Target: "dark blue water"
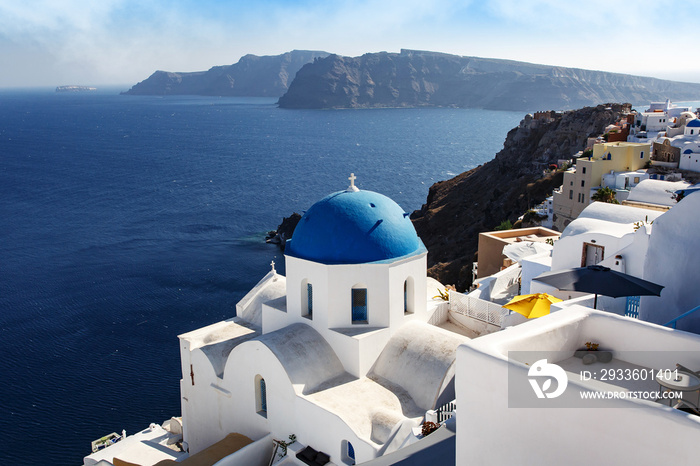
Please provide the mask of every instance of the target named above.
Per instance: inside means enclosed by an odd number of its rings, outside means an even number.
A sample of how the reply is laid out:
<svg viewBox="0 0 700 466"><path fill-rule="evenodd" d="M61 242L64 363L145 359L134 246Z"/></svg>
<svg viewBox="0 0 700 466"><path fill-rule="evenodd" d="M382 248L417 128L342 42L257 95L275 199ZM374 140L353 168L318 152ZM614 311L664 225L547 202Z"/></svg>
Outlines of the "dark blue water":
<svg viewBox="0 0 700 466"><path fill-rule="evenodd" d="M263 242L265 231L275 228L283 216L303 210L328 193L346 188L350 172L357 174L357 186L389 195L409 212L422 206L431 184L486 162L501 148L507 131L518 124L522 113L456 109L402 109L325 111L281 110L270 99L129 97L110 94L66 94L4 91L0 93L0 433L0 464L82 464L82 457L89 454L90 441L113 431L130 433L180 413L178 334L233 316L236 302L268 271L271 259L283 270L283 257L276 248Z"/></svg>

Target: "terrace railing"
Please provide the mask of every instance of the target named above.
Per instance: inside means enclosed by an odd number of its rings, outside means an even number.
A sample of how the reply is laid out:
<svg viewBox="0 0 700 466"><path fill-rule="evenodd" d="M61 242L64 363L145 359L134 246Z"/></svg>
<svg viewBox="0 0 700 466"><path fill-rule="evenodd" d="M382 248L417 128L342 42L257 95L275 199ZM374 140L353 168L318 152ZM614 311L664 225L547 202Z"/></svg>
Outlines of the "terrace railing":
<svg viewBox="0 0 700 466"><path fill-rule="evenodd" d="M700 306L698 306L664 324L664 326L670 327L674 329L676 329L677 322L696 312L700 310Z"/></svg>
<svg viewBox="0 0 700 466"><path fill-rule="evenodd" d="M454 415L454 411L456 407L456 401L451 401L440 407L436 410L437 418L437 422L440 423L450 418Z"/></svg>
<svg viewBox="0 0 700 466"><path fill-rule="evenodd" d="M450 311L458 313L497 326L502 326L503 318L508 315L510 311L495 303L466 295L458 292L450 291Z"/></svg>

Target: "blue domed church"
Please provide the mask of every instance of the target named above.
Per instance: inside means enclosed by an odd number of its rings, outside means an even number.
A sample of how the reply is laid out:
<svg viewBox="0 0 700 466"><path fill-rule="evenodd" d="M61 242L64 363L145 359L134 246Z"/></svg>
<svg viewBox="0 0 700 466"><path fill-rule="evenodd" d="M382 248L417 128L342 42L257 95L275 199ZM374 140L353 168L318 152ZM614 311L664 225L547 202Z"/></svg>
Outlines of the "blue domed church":
<svg viewBox="0 0 700 466"><path fill-rule="evenodd" d="M349 187L320 199L305 212L285 250L286 277L277 273L274 267L236 306L236 317L180 336L182 376L181 391L183 437L192 455L235 433L250 440L250 444L233 456L249 454L258 447L262 461L244 464L268 464L273 439L286 439L293 433L297 441L288 448L288 454L301 456L316 452L315 464L357 464L385 455L415 441L414 428L420 425L428 412L454 398L454 373L456 348L468 338L431 324L440 321L446 310L443 300L432 298L443 285L425 275L427 251L404 209L384 195L356 188L352 174Z"/></svg>

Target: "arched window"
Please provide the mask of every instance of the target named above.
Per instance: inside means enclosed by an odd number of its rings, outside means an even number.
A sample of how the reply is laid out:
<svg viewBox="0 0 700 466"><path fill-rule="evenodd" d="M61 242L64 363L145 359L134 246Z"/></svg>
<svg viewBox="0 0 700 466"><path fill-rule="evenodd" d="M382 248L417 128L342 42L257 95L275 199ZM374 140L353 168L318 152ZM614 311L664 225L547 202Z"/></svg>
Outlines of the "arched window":
<svg viewBox="0 0 700 466"><path fill-rule="evenodd" d="M267 418L267 406L266 385L265 380L260 375L256 375L255 380L256 404L256 412L261 415Z"/></svg>
<svg viewBox="0 0 700 466"><path fill-rule="evenodd" d="M350 442L346 440L343 440L341 446L341 459L344 464L350 465L354 465L356 464L354 448Z"/></svg>
<svg viewBox="0 0 700 466"><path fill-rule="evenodd" d="M414 288L414 282L412 277L408 277L404 283L404 314L410 314L414 313L414 295L415 297Z"/></svg>
<svg viewBox="0 0 700 466"><path fill-rule="evenodd" d="M359 285L352 288L351 304L352 306L352 324L361 323L368 323L367 290L366 288Z"/></svg>
<svg viewBox="0 0 700 466"><path fill-rule="evenodd" d="M312 319L313 313L313 288L312 284L308 282L305 278L302 282L301 297L302 297L301 308L301 312L302 316Z"/></svg>
<svg viewBox="0 0 700 466"><path fill-rule="evenodd" d="M311 283L307 283L307 304L308 316L312 318L313 310L313 288Z"/></svg>
<svg viewBox="0 0 700 466"><path fill-rule="evenodd" d="M408 302L408 284L407 279L404 283L403 291L404 299L404 312L406 313L410 312L407 310L409 309Z"/></svg>

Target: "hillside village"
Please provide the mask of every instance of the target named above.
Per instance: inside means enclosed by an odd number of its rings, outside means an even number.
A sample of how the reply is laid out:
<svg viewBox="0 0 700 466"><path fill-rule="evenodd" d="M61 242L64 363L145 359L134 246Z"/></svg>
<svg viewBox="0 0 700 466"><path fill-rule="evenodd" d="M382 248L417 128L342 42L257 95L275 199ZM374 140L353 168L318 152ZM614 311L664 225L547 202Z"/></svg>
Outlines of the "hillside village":
<svg viewBox="0 0 700 466"><path fill-rule="evenodd" d="M559 169L564 169L563 183L546 201L520 218L532 228L486 232L479 237L479 261L474 264L474 290L486 285L485 277L492 279L515 262L506 253L498 254L506 244L533 239L539 243L549 241L551 251L535 253L521 262L522 277L535 277L527 268L537 265L539 272L600 264L642 278L658 276L663 262L668 267L666 281L675 275L674 268L688 260L674 264L662 250L670 251L674 244L684 245L688 257L692 257L693 228L691 222L666 244L649 242L655 219L673 217L672 209L698 189L694 183L700 179L700 140L698 115L688 107L678 107L668 101L653 104L644 112L630 111L616 124L607 127L604 134L588 140L587 147L568 160L561 160ZM700 304L700 297L679 298L683 306L646 313L646 320L663 324ZM638 297L622 303L618 300L607 302L608 310L637 318ZM700 331L700 316L689 315L679 319L681 328L696 332ZM644 264L644 258L650 254L649 247L656 243L660 250L654 253L666 259L655 264ZM541 112L528 121L534 124L550 112ZM487 246L494 237L500 244L495 251ZM684 293L690 293L691 286Z"/></svg>
<svg viewBox="0 0 700 466"><path fill-rule="evenodd" d="M472 288L463 294L427 276L427 251L403 209L382 194L357 189L353 173L346 189L332 193L309 208L285 250L286 277L274 268L237 304L236 316L180 336L182 415L127 437L125 433L85 458L84 465L214 464L218 465L359 464L375 465L412 464L616 464L689 463L696 459L695 440L700 432L700 290L695 283L700 237L700 197L694 184L700 176L700 119L691 109L666 103L652 103L646 112L629 111L579 152L547 170L563 170L563 183L545 203L521 217L522 228L481 232ZM595 291L584 291L553 280L571 271L605 274ZM523 294L549 300L544 311L534 315L513 304ZM522 124L535 126L552 115L542 111L525 119Z"/></svg>
<svg viewBox="0 0 700 466"><path fill-rule="evenodd" d="M563 160L559 163L566 167L563 184L544 205L537 207L538 214L549 217L542 224L562 232L592 201L601 200L600 196L606 192L610 193L607 202L614 201L627 205L643 206L647 208L668 210L674 203L676 192L700 179L700 120L690 107L677 107L667 101L663 103L652 103L647 111L637 113L630 110L621 121L607 127L604 134L588 140L587 147L573 156L571 160ZM634 189L644 180L680 182L676 185L652 183L644 183L641 189ZM550 112L540 112L531 120L534 124ZM651 186L664 189L658 194Z"/></svg>

